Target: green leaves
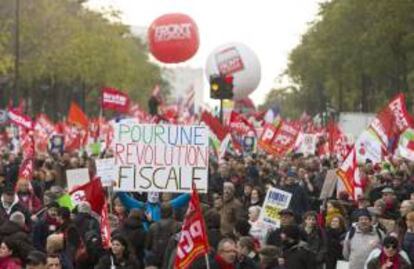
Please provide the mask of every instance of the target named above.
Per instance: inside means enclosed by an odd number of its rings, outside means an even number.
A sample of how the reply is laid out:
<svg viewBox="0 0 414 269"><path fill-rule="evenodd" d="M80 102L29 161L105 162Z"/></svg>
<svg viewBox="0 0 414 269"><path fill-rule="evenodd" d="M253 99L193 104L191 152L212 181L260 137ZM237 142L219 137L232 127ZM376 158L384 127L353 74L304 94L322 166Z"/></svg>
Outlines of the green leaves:
<svg viewBox="0 0 414 269"><path fill-rule="evenodd" d="M321 5L319 15L302 39L301 43L291 52L287 73L299 89L297 93L292 93L298 96L296 105L303 105L303 109L312 114L322 111L326 108L327 103L341 111L375 111L397 92L402 91L413 97L412 89L409 85L413 77L414 27L414 2L407 0L350 0L346 1L332 0Z"/></svg>
<svg viewBox="0 0 414 269"><path fill-rule="evenodd" d="M20 96L27 95L32 98L34 113L44 109L51 115L60 114L65 116L67 107L72 99L83 104L85 97L87 102L84 106L89 113L98 113L98 91L100 87L111 86L126 91L141 104L146 106L147 98L155 84L166 85L161 76L161 69L148 61L148 51L138 38L133 37L128 27L119 22L119 13L111 9L102 14L84 8L79 1L63 0L26 0L21 2L20 38L21 50L20 72L21 82ZM5 72L13 75L14 45L14 0L0 1L0 30L6 27L7 31L0 31L0 75Z"/></svg>

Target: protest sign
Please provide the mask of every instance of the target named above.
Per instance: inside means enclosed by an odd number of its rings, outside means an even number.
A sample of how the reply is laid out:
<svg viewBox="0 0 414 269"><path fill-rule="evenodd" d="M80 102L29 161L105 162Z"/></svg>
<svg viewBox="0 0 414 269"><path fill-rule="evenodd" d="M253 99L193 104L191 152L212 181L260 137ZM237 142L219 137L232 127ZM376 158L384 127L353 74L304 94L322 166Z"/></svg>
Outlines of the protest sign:
<svg viewBox="0 0 414 269"><path fill-rule="evenodd" d="M133 121L125 121L115 124L114 141L114 146L115 164L119 166L119 178L114 189L116 191L135 191L148 192L152 191L161 192L191 192L193 181L199 192L207 192L207 186L209 151L208 146L208 132L207 126L192 125L140 124Z"/></svg>
<svg viewBox="0 0 414 269"><path fill-rule="evenodd" d="M115 158L109 158L107 159L99 159L95 160L97 174L96 174L100 179L102 183L103 186L112 186L114 182L118 179L119 170L117 166L115 164Z"/></svg>
<svg viewBox="0 0 414 269"><path fill-rule="evenodd" d="M320 199L326 199L330 198L333 194L336 186L337 184L337 176L335 168L327 171L322 189L320 195Z"/></svg>
<svg viewBox="0 0 414 269"><path fill-rule="evenodd" d="M280 227L280 217L279 212L283 209L288 207L292 196L290 193L274 188L270 188L267 193L259 218L259 220L267 226L272 228L276 228Z"/></svg>
<svg viewBox="0 0 414 269"><path fill-rule="evenodd" d="M87 168L82 168L78 169L74 169L66 170L67 183L69 191L73 189L74 187L86 184L87 183L90 181L89 172Z"/></svg>
<svg viewBox="0 0 414 269"><path fill-rule="evenodd" d="M56 153L62 153L64 148L64 137L61 135L53 135L50 140L50 151Z"/></svg>

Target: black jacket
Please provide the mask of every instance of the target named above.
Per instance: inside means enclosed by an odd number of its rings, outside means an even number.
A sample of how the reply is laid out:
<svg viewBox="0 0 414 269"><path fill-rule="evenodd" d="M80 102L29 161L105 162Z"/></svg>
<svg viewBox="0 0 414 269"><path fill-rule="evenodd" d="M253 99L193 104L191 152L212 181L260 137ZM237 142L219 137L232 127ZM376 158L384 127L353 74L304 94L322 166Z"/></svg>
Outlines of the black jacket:
<svg viewBox="0 0 414 269"><path fill-rule="evenodd" d="M134 254L137 259L143 262L145 245L146 236L146 232L141 221L136 218L129 217L125 219L123 225L119 229L114 231L114 234L120 234L129 241L131 247L130 251Z"/></svg>
<svg viewBox="0 0 414 269"><path fill-rule="evenodd" d="M339 260L343 259L342 250L342 246L341 241L342 243L344 239L346 234L346 231L342 231L338 229L327 228L326 232L327 236L328 250L326 258L326 269L336 269L336 262Z"/></svg>
<svg viewBox="0 0 414 269"><path fill-rule="evenodd" d="M143 268L138 262L131 258L122 260L117 260L113 255L113 259L114 263L116 269L139 269ZM112 269L111 266L111 254L106 254L100 259L98 263L94 268L95 269Z"/></svg>
<svg viewBox="0 0 414 269"><path fill-rule="evenodd" d="M308 248L307 243L300 241L290 246L284 246L283 251L283 256L285 260L285 269L297 269L299 268L304 269L313 269L317 268L315 260L315 256Z"/></svg>

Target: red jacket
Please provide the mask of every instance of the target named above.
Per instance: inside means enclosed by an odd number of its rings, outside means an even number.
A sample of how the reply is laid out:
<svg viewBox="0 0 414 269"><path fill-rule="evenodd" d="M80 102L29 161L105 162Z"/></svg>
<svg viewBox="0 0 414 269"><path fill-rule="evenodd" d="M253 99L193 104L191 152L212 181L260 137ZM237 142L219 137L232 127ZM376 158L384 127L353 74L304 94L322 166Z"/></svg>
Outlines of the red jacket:
<svg viewBox="0 0 414 269"><path fill-rule="evenodd" d="M8 257L0 258L0 269L23 269L21 261L19 259L9 256Z"/></svg>

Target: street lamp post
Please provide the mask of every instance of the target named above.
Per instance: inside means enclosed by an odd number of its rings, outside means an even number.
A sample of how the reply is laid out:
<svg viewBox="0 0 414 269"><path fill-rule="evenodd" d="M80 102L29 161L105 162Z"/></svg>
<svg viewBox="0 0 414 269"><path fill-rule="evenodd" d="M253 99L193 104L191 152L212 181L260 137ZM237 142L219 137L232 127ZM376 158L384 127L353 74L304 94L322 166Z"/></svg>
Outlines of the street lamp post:
<svg viewBox="0 0 414 269"><path fill-rule="evenodd" d="M16 0L15 13L15 56L14 77L14 101L16 105L18 101L19 81L19 72L20 52L20 0Z"/></svg>

